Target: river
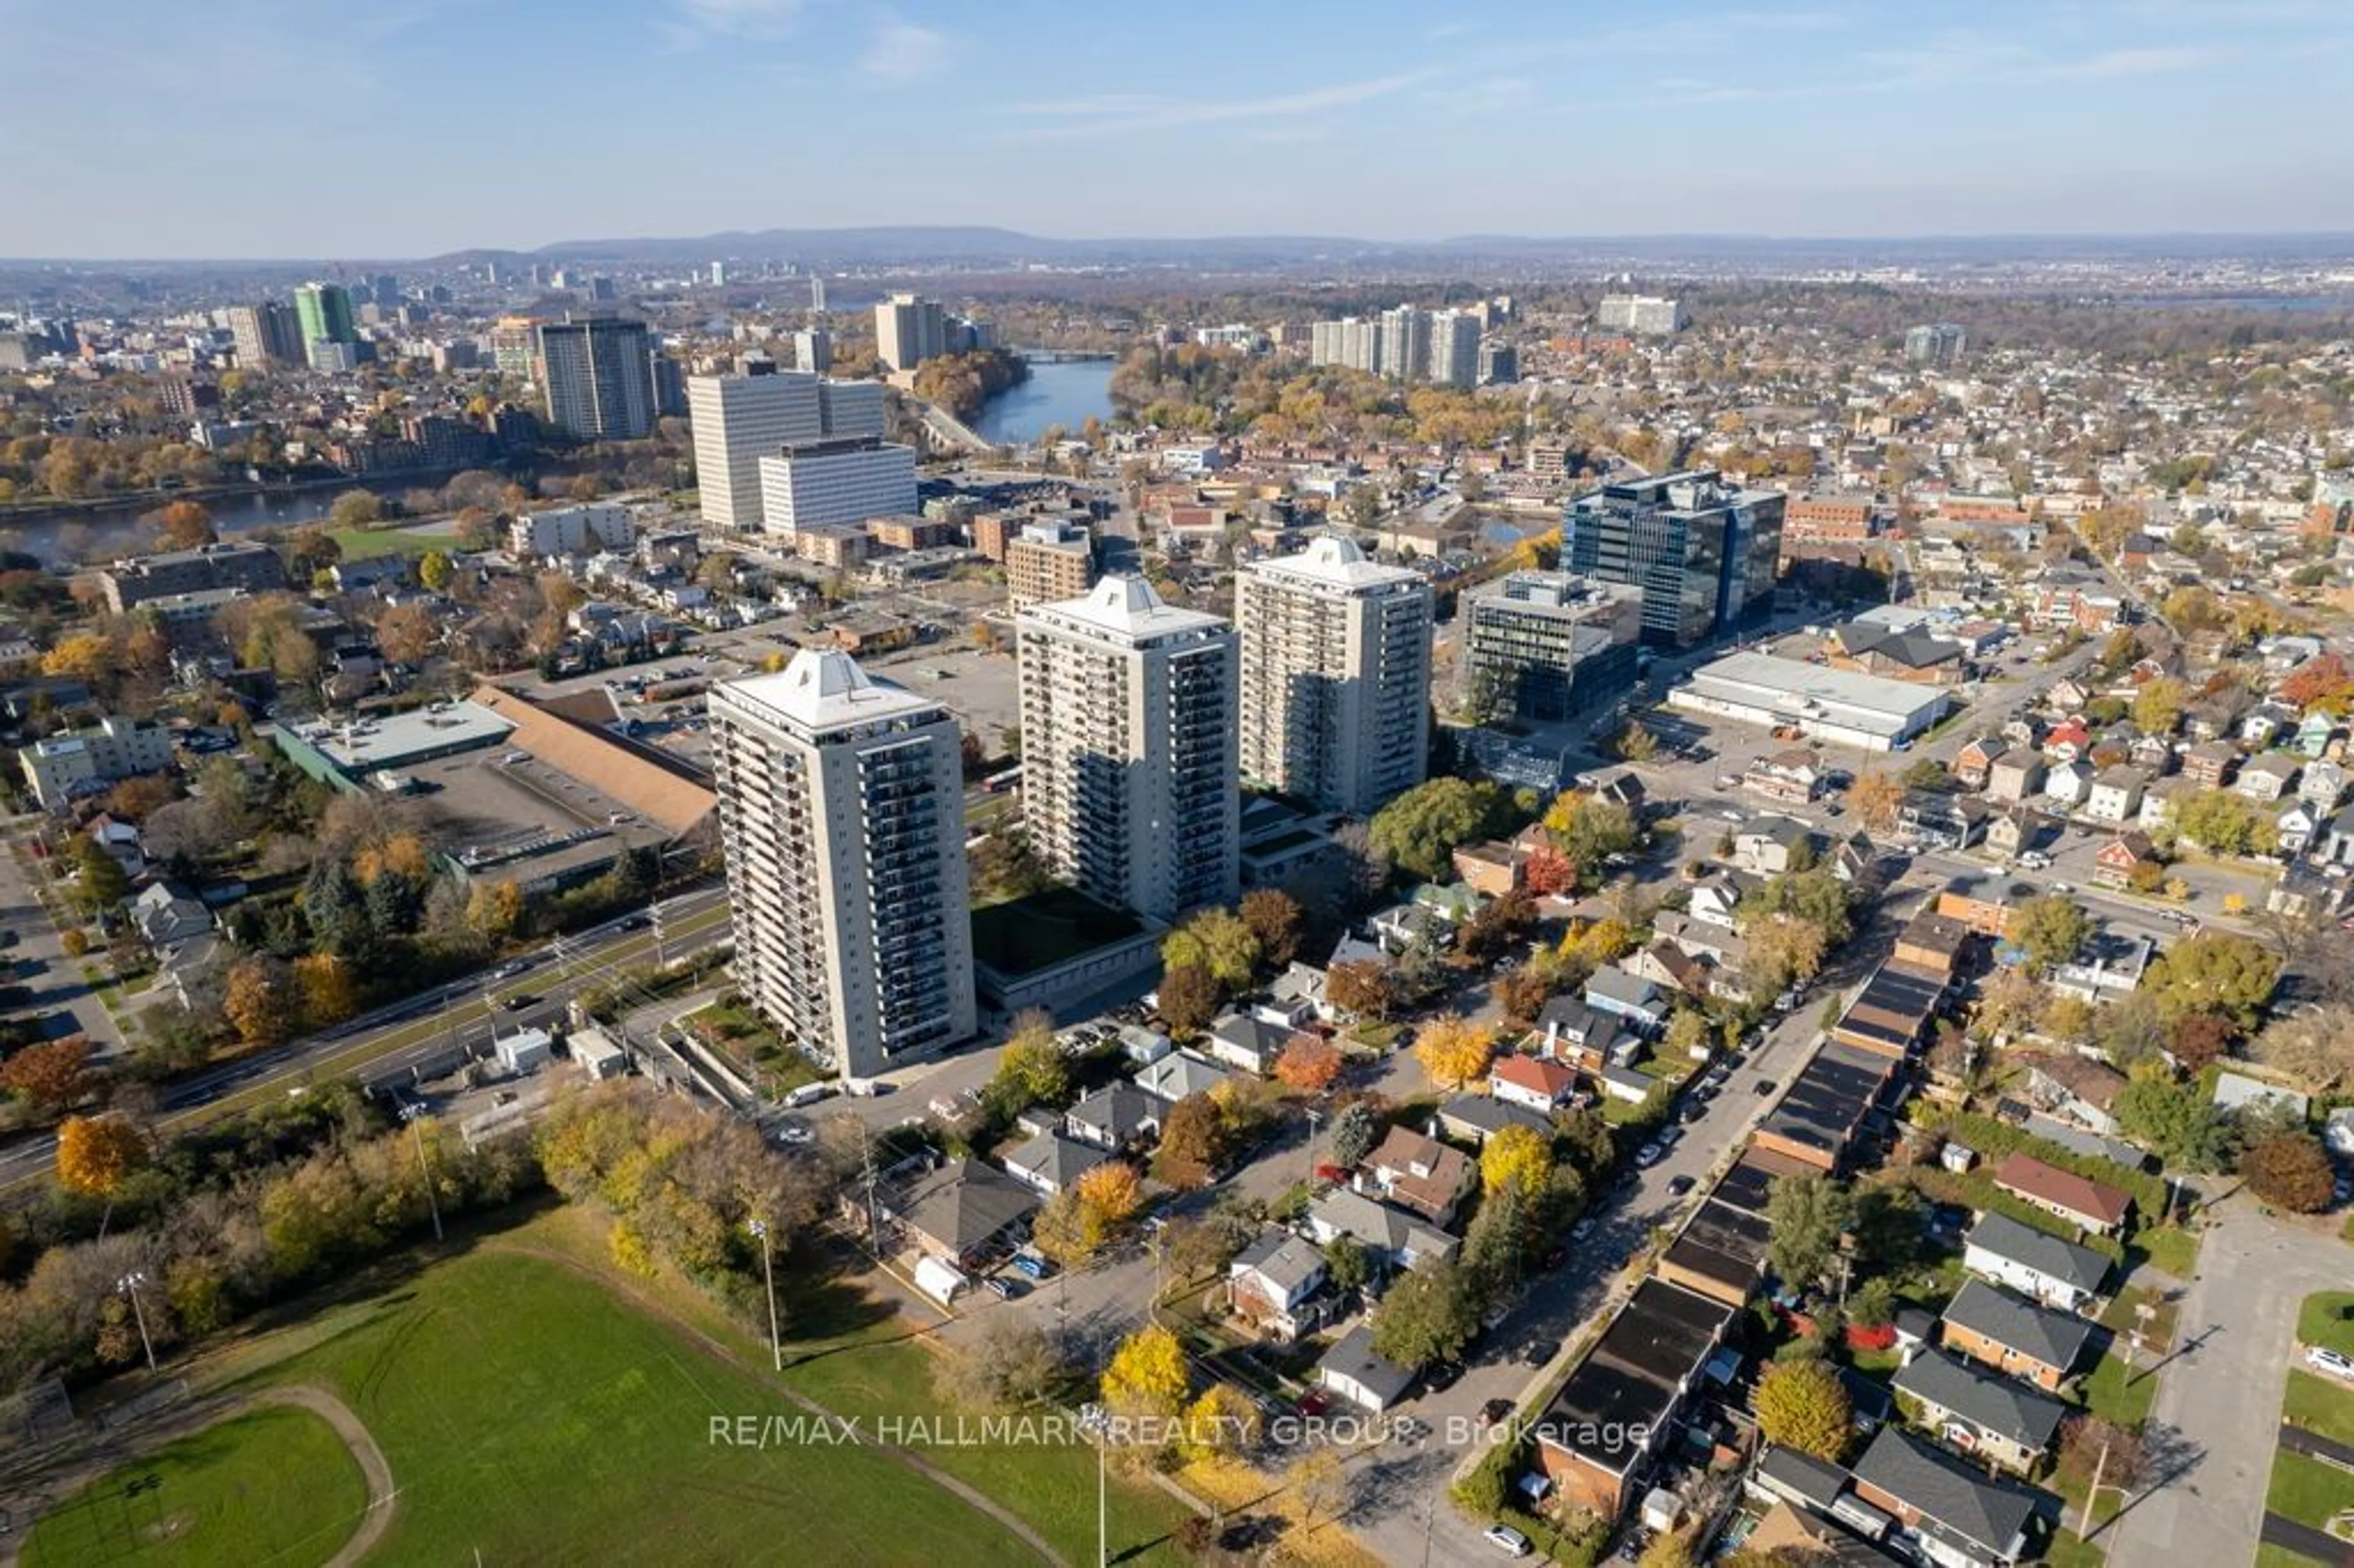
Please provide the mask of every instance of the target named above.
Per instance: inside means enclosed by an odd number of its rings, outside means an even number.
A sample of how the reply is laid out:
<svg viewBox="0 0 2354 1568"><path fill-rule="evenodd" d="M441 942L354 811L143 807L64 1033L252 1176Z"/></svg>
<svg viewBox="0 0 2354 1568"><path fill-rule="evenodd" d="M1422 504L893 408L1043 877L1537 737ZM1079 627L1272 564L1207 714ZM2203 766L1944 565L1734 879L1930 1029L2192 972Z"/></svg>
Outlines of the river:
<svg viewBox="0 0 2354 1568"><path fill-rule="evenodd" d="M1112 414L1108 387L1117 361L1107 359L1029 360L1030 373L1026 380L989 400L972 424L975 430L987 440L1002 445L1022 445L1034 440L1047 427L1060 425L1074 437L1089 416L1108 423Z"/></svg>
<svg viewBox="0 0 2354 1568"><path fill-rule="evenodd" d="M153 547L154 526L140 520L169 502L170 496L150 496L133 501L17 522L0 522L0 548L21 550L52 562L61 559L95 560ZM350 489L372 489L390 497L399 495L403 484L346 480L288 490L194 496L211 514L216 530L224 537L264 527L291 525L324 518L336 499ZM408 482L430 487L432 476Z"/></svg>

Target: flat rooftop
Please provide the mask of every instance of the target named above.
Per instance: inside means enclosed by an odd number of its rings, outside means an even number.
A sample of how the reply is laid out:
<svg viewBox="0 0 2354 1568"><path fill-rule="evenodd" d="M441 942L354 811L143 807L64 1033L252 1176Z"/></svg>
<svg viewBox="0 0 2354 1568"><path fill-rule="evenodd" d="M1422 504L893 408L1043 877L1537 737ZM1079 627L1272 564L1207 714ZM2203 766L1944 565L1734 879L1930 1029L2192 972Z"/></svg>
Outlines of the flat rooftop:
<svg viewBox="0 0 2354 1568"><path fill-rule="evenodd" d="M513 722L472 701L456 701L387 716L372 716L339 724L318 720L297 726L301 736L355 779L379 769L404 768L412 762L494 745L504 740L514 728Z"/></svg>
<svg viewBox="0 0 2354 1568"><path fill-rule="evenodd" d="M1772 710L1791 718L1814 717L1872 733L1895 736L1921 721L1922 715L1946 707L1950 698L1943 688L1886 679L1746 651L1723 657L1692 673L1689 690L1703 697Z"/></svg>
<svg viewBox="0 0 2354 1568"><path fill-rule="evenodd" d="M426 818L425 836L435 850L462 863L471 874L494 880L565 882L629 849L663 845L673 837L669 828L635 811L584 779L530 757L510 763L504 758L475 754L445 758L400 770L422 789L416 799Z"/></svg>
<svg viewBox="0 0 2354 1568"><path fill-rule="evenodd" d="M973 955L976 963L1007 979L1018 979L1137 935L1144 927L1133 915L1103 904L1076 888L1057 886L1030 895L973 909L970 919Z"/></svg>

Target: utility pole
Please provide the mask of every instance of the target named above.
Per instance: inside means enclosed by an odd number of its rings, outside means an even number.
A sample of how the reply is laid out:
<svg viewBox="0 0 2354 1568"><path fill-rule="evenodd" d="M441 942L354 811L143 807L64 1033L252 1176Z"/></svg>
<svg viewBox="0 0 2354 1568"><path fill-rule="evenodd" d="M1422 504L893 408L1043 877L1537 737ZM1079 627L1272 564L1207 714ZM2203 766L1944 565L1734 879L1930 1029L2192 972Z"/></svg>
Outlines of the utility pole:
<svg viewBox="0 0 2354 1568"><path fill-rule="evenodd" d="M2104 1475L2110 1450L2109 1442L2105 1437L2091 1483L2087 1489L2080 1528L2078 1532L2080 1539L2089 1541L2094 1531L2094 1511L2098 1492L2102 1488Z"/></svg>
<svg viewBox="0 0 2354 1568"><path fill-rule="evenodd" d="M437 1194L422 1137L421 1127L425 1107L421 1103L411 1102L401 1107L400 1118L410 1126L423 1184L428 1197L437 1245L445 1240L441 1218L439 1213Z"/></svg>
<svg viewBox="0 0 2354 1568"><path fill-rule="evenodd" d="M749 1221L749 1231L761 1241L765 1285L771 1333L772 1362L774 1371L781 1372L780 1333L773 1278L772 1250L768 1224L759 1218Z"/></svg>
<svg viewBox="0 0 2354 1568"><path fill-rule="evenodd" d="M118 1282L119 1288L128 1295L132 1304L146 1361L152 1374L157 1371L157 1361L143 1318L143 1311L138 1293L140 1287L148 1282L143 1271L135 1270L122 1277Z"/></svg>
<svg viewBox="0 0 2354 1568"><path fill-rule="evenodd" d="M1304 1109L1309 1130L1306 1147L1308 1171L1308 1180L1312 1186L1315 1179L1316 1168L1315 1158L1316 1141L1322 1113L1312 1106Z"/></svg>
<svg viewBox="0 0 2354 1568"><path fill-rule="evenodd" d="M1098 1568L1108 1568L1108 1544L1107 1443L1099 1434L1097 1444L1098 1457Z"/></svg>

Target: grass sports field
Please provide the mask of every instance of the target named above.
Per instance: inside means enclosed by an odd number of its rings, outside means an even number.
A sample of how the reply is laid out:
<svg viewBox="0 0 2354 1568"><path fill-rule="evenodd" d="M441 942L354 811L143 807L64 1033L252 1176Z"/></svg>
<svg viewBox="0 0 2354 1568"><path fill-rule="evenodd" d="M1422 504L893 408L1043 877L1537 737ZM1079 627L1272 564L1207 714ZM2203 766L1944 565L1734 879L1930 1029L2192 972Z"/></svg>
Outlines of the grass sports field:
<svg viewBox="0 0 2354 1568"><path fill-rule="evenodd" d="M295 1407L263 1407L183 1437L96 1483L42 1517L27 1542L23 1560L27 1568L58 1568L93 1563L232 1568L266 1562L320 1563L329 1558L352 1535L367 1496L361 1470L335 1432L319 1416Z"/></svg>
<svg viewBox="0 0 2354 1568"><path fill-rule="evenodd" d="M524 1562L654 1561L898 1563L1037 1563L1041 1554L1003 1522L974 1507L940 1478L973 1488L1077 1563L1094 1557L1097 1466L1087 1447L907 1445L940 1475L929 1478L875 1447L804 1441L765 1449L714 1444L713 1417L804 1417L767 1368L767 1347L725 1323L680 1281L628 1284L729 1350L733 1361L584 1274L607 1275L596 1216L558 1206L468 1251L230 1348L198 1382L232 1392L309 1386L343 1401L383 1451L398 1494L391 1521L366 1562ZM39 1524L29 1563L317 1563L328 1560L359 1525L367 1494L358 1468L334 1432L305 1412L265 1409L208 1429L99 1480L89 1505L55 1510ZM783 1385L868 1428L877 1417L943 1418L928 1382L929 1351L850 1284L781 1279L788 1319L812 1338L788 1352ZM1156 1489L1114 1481L1109 1499L1112 1550L1141 1563L1176 1561L1165 1540L1184 1510ZM142 1475L161 1472L169 1488L126 1500L190 1520L168 1543L143 1545L119 1494ZM203 1522L233 1518L239 1533L222 1540Z"/></svg>

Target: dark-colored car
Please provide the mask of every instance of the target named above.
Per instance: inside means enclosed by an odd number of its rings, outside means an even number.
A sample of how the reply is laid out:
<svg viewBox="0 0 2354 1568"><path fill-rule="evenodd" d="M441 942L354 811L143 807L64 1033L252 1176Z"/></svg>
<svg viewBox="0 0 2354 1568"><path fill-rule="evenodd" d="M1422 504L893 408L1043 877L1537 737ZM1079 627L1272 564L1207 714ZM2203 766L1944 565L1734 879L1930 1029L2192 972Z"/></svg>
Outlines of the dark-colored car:
<svg viewBox="0 0 2354 1568"><path fill-rule="evenodd" d="M644 914L634 914L626 916L618 922L618 929L624 931L633 931L647 928L652 924L651 916Z"/></svg>
<svg viewBox="0 0 2354 1568"><path fill-rule="evenodd" d="M1476 1425L1484 1427L1505 1420L1511 1416L1515 1408L1513 1401L1504 1398L1494 1398L1484 1403L1480 1407L1476 1419Z"/></svg>
<svg viewBox="0 0 2354 1568"><path fill-rule="evenodd" d="M1463 1374L1464 1369L1460 1363L1450 1361L1441 1361L1431 1364L1422 1374L1426 1392L1437 1393L1451 1387Z"/></svg>
<svg viewBox="0 0 2354 1568"><path fill-rule="evenodd" d="M1774 1079L1761 1079L1753 1087L1753 1092L1757 1096L1762 1097L1771 1095L1777 1086Z"/></svg>
<svg viewBox="0 0 2354 1568"><path fill-rule="evenodd" d="M535 1005L543 1000L539 995L526 992L520 992L502 1000L501 1006L508 1012L520 1012Z"/></svg>
<svg viewBox="0 0 2354 1568"><path fill-rule="evenodd" d="M1671 1179L1667 1185L1666 1192L1671 1197L1681 1197L1691 1192L1695 1184L1695 1179L1689 1175L1680 1175Z"/></svg>
<svg viewBox="0 0 2354 1568"><path fill-rule="evenodd" d="M1559 1340L1545 1340L1532 1343L1524 1353L1527 1365L1541 1367L1551 1361L1560 1350Z"/></svg>

